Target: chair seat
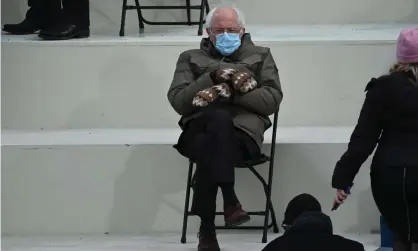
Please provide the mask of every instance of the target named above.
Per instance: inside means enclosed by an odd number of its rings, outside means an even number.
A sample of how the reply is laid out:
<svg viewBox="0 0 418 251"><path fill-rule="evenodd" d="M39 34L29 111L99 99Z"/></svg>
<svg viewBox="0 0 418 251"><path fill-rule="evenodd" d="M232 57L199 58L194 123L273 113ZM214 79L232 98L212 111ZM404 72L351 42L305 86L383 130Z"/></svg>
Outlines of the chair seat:
<svg viewBox="0 0 418 251"><path fill-rule="evenodd" d="M252 167L255 166L260 165L269 161L270 161L270 157L264 154L262 154L257 158L240 163L235 166L238 168L246 168L250 166Z"/></svg>

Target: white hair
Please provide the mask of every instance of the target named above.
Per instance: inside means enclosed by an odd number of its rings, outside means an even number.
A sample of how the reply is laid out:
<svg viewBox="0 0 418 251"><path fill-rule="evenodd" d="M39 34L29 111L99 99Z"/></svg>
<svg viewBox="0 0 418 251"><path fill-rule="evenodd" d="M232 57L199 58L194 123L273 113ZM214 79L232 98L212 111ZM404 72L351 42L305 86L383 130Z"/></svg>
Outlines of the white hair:
<svg viewBox="0 0 418 251"><path fill-rule="evenodd" d="M209 28L211 28L213 20L214 13L218 10L226 9L230 8L234 10L236 12L238 19L237 17L237 21L241 28L244 27L245 23L245 18L242 12L232 4L227 3L223 3L212 8L206 17L206 26Z"/></svg>

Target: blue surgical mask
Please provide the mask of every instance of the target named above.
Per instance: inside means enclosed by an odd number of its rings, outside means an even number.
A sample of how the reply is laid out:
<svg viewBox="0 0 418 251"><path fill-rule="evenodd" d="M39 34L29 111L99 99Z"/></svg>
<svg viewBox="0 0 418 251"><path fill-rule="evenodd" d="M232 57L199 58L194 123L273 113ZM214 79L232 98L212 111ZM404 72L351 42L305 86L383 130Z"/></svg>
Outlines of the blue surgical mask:
<svg viewBox="0 0 418 251"><path fill-rule="evenodd" d="M216 35L216 49L224 56L228 56L232 54L239 48L241 44L241 40L240 35L239 33L230 33L224 32L224 33Z"/></svg>

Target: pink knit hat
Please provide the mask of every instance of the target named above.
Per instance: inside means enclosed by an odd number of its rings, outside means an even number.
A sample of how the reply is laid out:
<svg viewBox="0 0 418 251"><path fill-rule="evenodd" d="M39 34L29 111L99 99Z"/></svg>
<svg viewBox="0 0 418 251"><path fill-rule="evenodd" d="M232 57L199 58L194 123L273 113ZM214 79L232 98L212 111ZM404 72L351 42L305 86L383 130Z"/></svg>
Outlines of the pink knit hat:
<svg viewBox="0 0 418 251"><path fill-rule="evenodd" d="M410 29L405 29L400 32L397 43L397 50L396 54L397 58L397 61L401 63L418 63L418 28L408 28Z"/></svg>

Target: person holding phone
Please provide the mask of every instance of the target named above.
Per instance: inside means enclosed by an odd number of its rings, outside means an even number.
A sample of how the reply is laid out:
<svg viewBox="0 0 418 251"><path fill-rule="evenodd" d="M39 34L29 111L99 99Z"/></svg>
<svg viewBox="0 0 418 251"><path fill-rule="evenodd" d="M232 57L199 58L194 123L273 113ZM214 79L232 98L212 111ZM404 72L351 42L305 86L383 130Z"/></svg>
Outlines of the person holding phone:
<svg viewBox="0 0 418 251"><path fill-rule="evenodd" d="M377 147L371 166L371 186L374 199L377 206L394 236L393 251L418 251L418 28L403 29L398 38L396 55L397 63L392 66L388 74L372 80L366 86L366 97L356 126L351 136L348 148L336 165L332 179L332 187L337 189L335 203L341 204L346 200L348 195L347 190L351 185L361 166Z"/></svg>

